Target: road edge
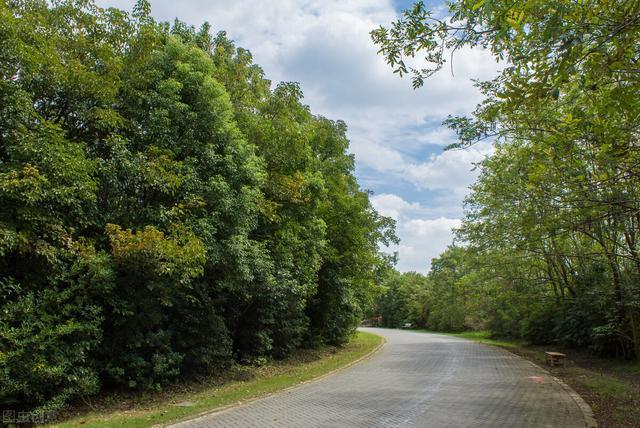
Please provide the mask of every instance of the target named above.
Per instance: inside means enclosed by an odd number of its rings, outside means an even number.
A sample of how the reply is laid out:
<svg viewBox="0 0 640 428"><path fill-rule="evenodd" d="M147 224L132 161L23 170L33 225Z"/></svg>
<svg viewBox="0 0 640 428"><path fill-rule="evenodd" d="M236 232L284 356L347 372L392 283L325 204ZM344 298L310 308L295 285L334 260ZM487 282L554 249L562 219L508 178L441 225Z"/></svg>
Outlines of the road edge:
<svg viewBox="0 0 640 428"><path fill-rule="evenodd" d="M598 428L598 424L595 418L591 407L575 390L562 380L555 376L543 367L530 360L510 351L506 348L474 341L470 339L455 337L458 339L470 341L479 345L491 347L509 354L509 355L514 356L527 362L545 373L565 390L573 400L581 411L583 415L584 423L586 428Z"/></svg>
<svg viewBox="0 0 640 428"><path fill-rule="evenodd" d="M591 407L577 392L561 379L555 376L543 367L529 360L506 350L505 351L522 359L546 373L568 393L582 412L586 428L598 428L598 424L595 418Z"/></svg>
<svg viewBox="0 0 640 428"><path fill-rule="evenodd" d="M444 336L464 341L468 341L483 346L490 347L516 357L525 361L544 372L564 389L574 401L583 414L584 423L586 428L598 428L598 424L595 418L591 407L577 392L562 380L555 376L543 367L515 353L509 351L507 348L496 345L489 344L462 337L455 336L440 332L430 332L427 334L432 334ZM415 331L415 333L426 333L419 331Z"/></svg>
<svg viewBox="0 0 640 428"><path fill-rule="evenodd" d="M352 361L345 365L313 378L267 394L254 397L214 409L201 412L167 424L162 424L154 425L150 428L163 427L172 427L187 422L218 414L251 404L255 402L278 394L282 394L303 386L320 381L341 371L349 368L366 360L371 358L387 344L387 339L382 335L367 331L368 334L374 335L382 339L380 343L372 350L368 353Z"/></svg>

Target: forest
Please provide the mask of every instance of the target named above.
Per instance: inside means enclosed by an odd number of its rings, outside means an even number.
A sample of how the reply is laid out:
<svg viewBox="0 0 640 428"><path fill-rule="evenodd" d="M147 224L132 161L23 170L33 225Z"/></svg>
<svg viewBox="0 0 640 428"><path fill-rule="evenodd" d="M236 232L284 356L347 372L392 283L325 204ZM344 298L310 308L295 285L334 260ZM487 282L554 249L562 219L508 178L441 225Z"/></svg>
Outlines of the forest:
<svg viewBox="0 0 640 428"><path fill-rule="evenodd" d="M342 344L350 339L393 260L378 249L396 241L393 221L378 214L354 177L354 156L349 154L345 123L314 115L304 103L302 90L295 82L272 85L247 50L235 46L223 31L214 33L207 23L198 29L179 21L158 23L151 17L149 1L139 0L131 14L114 8L102 9L88 0L0 1L0 407L33 411L54 411L104 390L157 390L170 383L226 369L231 363L258 364L266 359L285 357L297 348Z"/></svg>
<svg viewBox="0 0 640 428"><path fill-rule="evenodd" d="M450 116L445 122L460 138L449 150L458 150L486 140L494 145L494 153L477 165L480 172L465 201L465 217L450 248L433 260L427 276L412 273L394 274L385 280L387 292L377 300L373 313L382 314L385 325L397 327L406 322L436 330L490 329L495 336L521 338L533 344L560 344L626 359L640 359L640 2L631 0L527 0L523 1L459 0L450 3L444 20L419 1L392 25L374 30L372 36L389 65L400 75L409 75L415 88L420 88L436 72L449 72L448 62L468 48L487 48L504 66L493 80L475 82L485 99L467 116Z"/></svg>
<svg viewBox="0 0 640 428"><path fill-rule="evenodd" d="M428 274L394 271L395 221L378 214L356 179L345 123L314 114L304 102L302 87L295 83L272 84L249 51L237 46L222 30L153 20L149 0L139 0L131 12L97 7L91 0L3 0L0 4L0 408L44 412L57 411L106 391L157 391L181 381L223 371L235 364L259 365L268 360L286 358L298 349L346 344L364 317L380 316L385 327L413 326L441 331L490 330L494 336L591 350L595 354L629 360L640 359L640 2L636 0L453 0L444 12L418 2L393 23L371 31L372 40L390 68L422 91L435 73L455 72L455 57L472 48L489 50L502 69L492 80L475 82L484 99L467 115L449 116L445 122L459 137L447 150L462 150L479 143L491 143L494 152L475 166L479 174L465 201L465 215L451 245L430 263Z"/></svg>

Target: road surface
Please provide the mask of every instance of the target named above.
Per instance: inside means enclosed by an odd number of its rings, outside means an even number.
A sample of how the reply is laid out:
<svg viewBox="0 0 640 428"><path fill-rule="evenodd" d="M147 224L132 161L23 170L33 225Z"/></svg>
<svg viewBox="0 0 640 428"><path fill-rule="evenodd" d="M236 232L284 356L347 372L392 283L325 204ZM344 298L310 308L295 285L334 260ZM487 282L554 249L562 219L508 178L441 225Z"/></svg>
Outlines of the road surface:
<svg viewBox="0 0 640 428"><path fill-rule="evenodd" d="M387 344L371 358L319 380L236 407L181 423L179 427L455 427L586 427L585 417L576 400L547 373L527 361L499 349L448 336L396 330L366 328L362 330L385 336Z"/></svg>

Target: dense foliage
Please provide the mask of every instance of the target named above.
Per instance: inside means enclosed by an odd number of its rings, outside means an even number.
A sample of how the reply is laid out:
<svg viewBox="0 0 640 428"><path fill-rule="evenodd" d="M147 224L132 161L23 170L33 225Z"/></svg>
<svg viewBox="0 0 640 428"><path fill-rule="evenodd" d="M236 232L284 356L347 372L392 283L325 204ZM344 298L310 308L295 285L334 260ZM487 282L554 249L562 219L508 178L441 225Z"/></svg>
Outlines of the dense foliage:
<svg viewBox="0 0 640 428"><path fill-rule="evenodd" d="M401 327L407 323L417 327L425 327L428 317L426 297L425 293L427 281L423 275L414 272L410 272L401 274L397 272L391 272L383 283L384 287L380 296L378 296L369 314L371 316L376 317L377 323L385 327L397 328Z"/></svg>
<svg viewBox="0 0 640 428"><path fill-rule="evenodd" d="M486 305L482 291L475 287L476 279L474 265L470 262L473 258L465 248L452 246L437 258L433 259L429 273L425 275L414 272L401 273L393 272L387 276L383 282L383 291L368 314L373 317L381 317L380 324L386 327L401 327L407 323L414 327L443 331L458 331L487 327Z"/></svg>
<svg viewBox="0 0 640 428"><path fill-rule="evenodd" d="M389 28L380 28L371 34L390 64L401 74L410 73L416 87L442 66L449 53L463 47L485 47L506 65L493 81L477 83L485 98L470 117L451 117L445 122L459 133L461 148L487 138L493 140L496 152L480 165L481 174L467 200L467 215L459 235L460 248L448 251L440 260L462 251L459 266L477 296L476 313L498 334L524 337L537 343L554 341L626 357L640 357L640 149L638 138L640 134L640 70L640 3L632 0L529 0L514 2L483 0L459 0L450 3L448 17L438 18L420 2ZM411 57L425 52L427 67L411 67Z"/></svg>
<svg viewBox="0 0 640 428"><path fill-rule="evenodd" d="M353 176L354 159L347 153L346 124L313 115L303 103L299 86L285 82L273 88L246 50L236 47L222 32L213 37L207 23L199 31L177 20L173 25L153 21L146 1L138 2L132 15L117 9L104 10L85 0L53 1L1 1L0 7L0 408L57 410L76 397L93 395L105 386L120 388L158 388L182 377L211 373L234 361L254 363L266 358L285 356L298 347L347 342L376 290L376 279L389 263L378 253L378 245L394 239L392 221L378 216Z"/></svg>

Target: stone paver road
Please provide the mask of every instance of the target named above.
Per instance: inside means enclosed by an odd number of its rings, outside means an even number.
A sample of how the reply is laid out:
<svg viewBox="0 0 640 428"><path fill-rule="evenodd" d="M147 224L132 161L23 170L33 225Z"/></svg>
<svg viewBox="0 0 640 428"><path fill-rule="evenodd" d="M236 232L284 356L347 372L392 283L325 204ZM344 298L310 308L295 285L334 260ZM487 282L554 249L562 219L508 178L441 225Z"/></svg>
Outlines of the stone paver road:
<svg viewBox="0 0 640 428"><path fill-rule="evenodd" d="M371 358L320 380L240 406L185 422L177 426L186 427L414 427L586 427L586 420L578 404L566 390L544 371L530 363L504 351L461 339L441 335L382 329L362 329L384 336L388 343Z"/></svg>

